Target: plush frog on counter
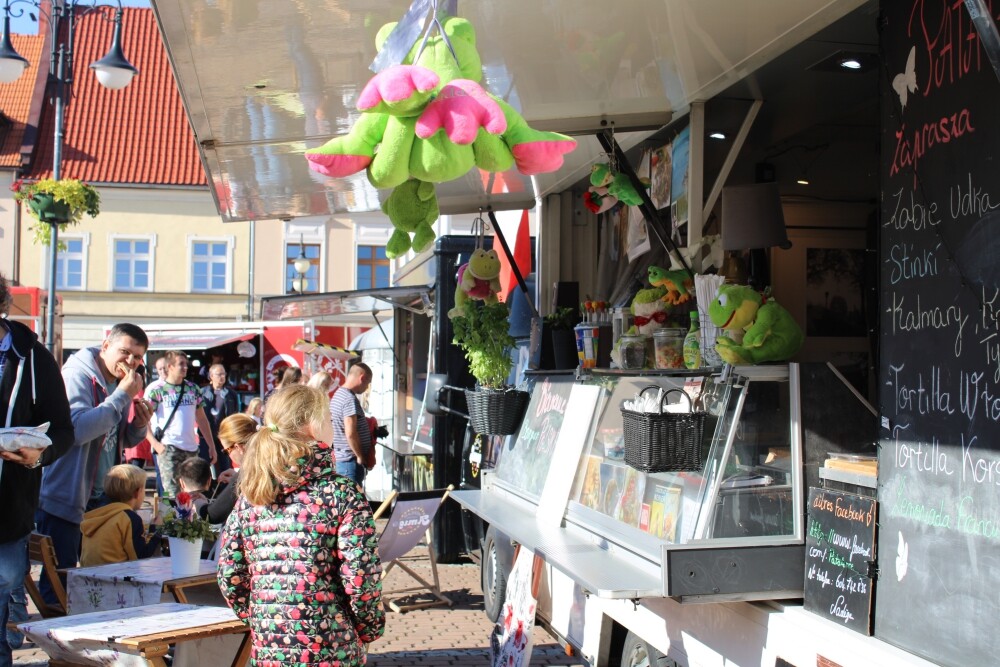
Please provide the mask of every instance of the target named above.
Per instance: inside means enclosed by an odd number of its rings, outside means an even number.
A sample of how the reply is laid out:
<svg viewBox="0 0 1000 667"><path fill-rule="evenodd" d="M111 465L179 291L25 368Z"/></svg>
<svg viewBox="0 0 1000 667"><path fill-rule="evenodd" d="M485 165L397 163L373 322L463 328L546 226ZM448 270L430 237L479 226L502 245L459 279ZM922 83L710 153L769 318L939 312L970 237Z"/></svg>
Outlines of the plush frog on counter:
<svg viewBox="0 0 1000 667"><path fill-rule="evenodd" d="M723 329L728 334L719 336L716 343L716 350L725 362L731 364L755 364L770 361L786 360L796 354L804 340L802 330L787 311L776 302L747 286L723 285L719 289L716 299L709 305L709 316L713 324ZM738 343L732 335L743 331L742 344Z"/></svg>

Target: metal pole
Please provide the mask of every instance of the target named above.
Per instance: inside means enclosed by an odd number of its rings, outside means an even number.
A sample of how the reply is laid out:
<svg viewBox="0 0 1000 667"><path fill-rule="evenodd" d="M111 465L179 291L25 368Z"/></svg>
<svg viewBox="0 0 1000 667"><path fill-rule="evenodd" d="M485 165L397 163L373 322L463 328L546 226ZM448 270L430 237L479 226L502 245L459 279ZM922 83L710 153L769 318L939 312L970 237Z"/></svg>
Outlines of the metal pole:
<svg viewBox="0 0 1000 667"><path fill-rule="evenodd" d="M248 302L247 305L248 320L252 321L255 319L253 311L254 295L255 266L255 221L250 220L249 256Z"/></svg>
<svg viewBox="0 0 1000 667"><path fill-rule="evenodd" d="M58 181L61 176L61 158L63 138L64 112L64 86L66 47L59 43L57 61L55 104L55 126L53 152L53 180ZM46 339L46 346L50 353L56 355L54 334L56 301L58 238L59 225L54 221L51 225L51 233L49 249L49 264ZM53 40L58 38L59 19L62 12L53 7L52 30ZM56 49L53 41L53 51Z"/></svg>

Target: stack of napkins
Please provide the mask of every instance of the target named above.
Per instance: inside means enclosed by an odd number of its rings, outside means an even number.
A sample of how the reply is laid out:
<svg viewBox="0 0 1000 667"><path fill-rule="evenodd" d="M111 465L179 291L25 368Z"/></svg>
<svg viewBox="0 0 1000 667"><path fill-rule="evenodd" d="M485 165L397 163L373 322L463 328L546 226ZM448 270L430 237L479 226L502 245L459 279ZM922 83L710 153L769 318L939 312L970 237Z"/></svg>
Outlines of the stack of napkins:
<svg viewBox="0 0 1000 667"><path fill-rule="evenodd" d="M42 449L52 444L51 440L46 434L50 424L47 422L41 425L30 427L18 427L0 428L0 450L7 451L16 451L22 448L37 449Z"/></svg>

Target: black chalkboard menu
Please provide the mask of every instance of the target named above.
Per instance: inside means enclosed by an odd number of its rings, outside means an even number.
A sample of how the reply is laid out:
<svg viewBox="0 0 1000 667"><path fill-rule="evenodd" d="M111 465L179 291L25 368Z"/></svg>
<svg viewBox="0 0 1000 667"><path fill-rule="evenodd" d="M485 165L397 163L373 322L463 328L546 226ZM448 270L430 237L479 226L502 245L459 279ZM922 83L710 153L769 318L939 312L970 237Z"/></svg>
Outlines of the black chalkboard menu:
<svg viewBox="0 0 1000 667"><path fill-rule="evenodd" d="M964 2L904 0L881 3L881 182L880 449L879 453L880 565L874 629L876 636L942 665L995 665L1000 651L1000 594L1000 286L1000 86ZM1000 4L990 2L995 19Z"/></svg>
<svg viewBox="0 0 1000 667"><path fill-rule="evenodd" d="M875 565L876 501L868 497L816 488L809 488L804 591L804 608L866 635L871 634L871 606L873 598L873 576Z"/></svg>

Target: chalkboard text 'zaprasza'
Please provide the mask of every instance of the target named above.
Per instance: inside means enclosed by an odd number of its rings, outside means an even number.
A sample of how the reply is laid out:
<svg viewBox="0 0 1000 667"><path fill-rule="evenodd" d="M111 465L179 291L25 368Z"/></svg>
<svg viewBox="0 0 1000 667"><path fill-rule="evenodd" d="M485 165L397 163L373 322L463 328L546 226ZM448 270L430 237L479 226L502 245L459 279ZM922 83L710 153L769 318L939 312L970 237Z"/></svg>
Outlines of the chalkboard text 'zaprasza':
<svg viewBox="0 0 1000 667"><path fill-rule="evenodd" d="M895 133L896 143L889 175L893 177L908 167L912 167L914 171L914 181L916 185L916 175L920 161L933 146L949 143L975 131L968 108L958 112L949 116L945 116L936 121L924 123L909 135L905 122Z"/></svg>

